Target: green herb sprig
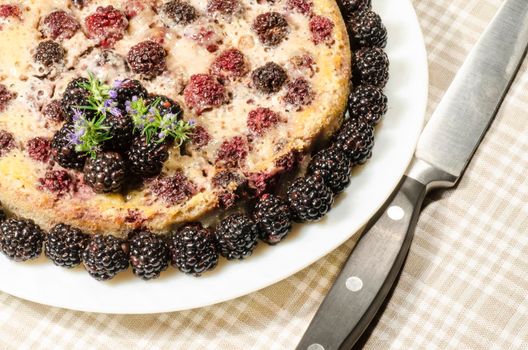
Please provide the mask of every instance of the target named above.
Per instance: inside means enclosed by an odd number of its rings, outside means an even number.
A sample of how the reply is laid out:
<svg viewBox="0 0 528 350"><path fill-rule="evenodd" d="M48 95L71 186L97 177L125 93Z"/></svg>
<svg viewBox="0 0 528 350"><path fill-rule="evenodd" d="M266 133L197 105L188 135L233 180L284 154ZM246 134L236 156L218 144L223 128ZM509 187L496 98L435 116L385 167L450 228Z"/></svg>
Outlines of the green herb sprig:
<svg viewBox="0 0 528 350"><path fill-rule="evenodd" d="M195 125L193 121L187 122L181 119L181 113L175 114L170 113L162 115L158 107L161 101L158 98L149 105L143 98L134 98L127 106L127 110L132 116L135 127L146 139L149 144L153 139L157 143L161 143L170 138L174 139L175 143L180 146L189 139Z"/></svg>
<svg viewBox="0 0 528 350"><path fill-rule="evenodd" d="M86 114L82 113L80 110L76 110L72 119L73 123L73 131L70 135L70 141L75 147L75 151L77 152L86 154L93 158L95 158L100 145L104 142L111 139L108 126L104 124L105 116L97 114L94 118L90 119L86 118Z"/></svg>
<svg viewBox="0 0 528 350"><path fill-rule="evenodd" d="M109 126L105 122L107 118L107 113L115 114L120 113L116 107L114 102L110 97L110 92L111 88L96 77L93 73L89 72L89 78L87 83L78 83L78 86L88 91L89 93L87 100L89 104L77 107L72 118L73 125L73 129L70 135L70 141L75 147L76 152L86 154L95 159L97 153L102 143L111 139ZM93 111L93 113L86 113L89 111Z"/></svg>
<svg viewBox="0 0 528 350"><path fill-rule="evenodd" d="M83 88L89 92L88 101L89 106L79 106L78 108L85 110L93 110L101 114L105 114L109 106L108 106L110 94L111 87L109 85L105 84L94 75L93 73L89 72L88 74L89 78L87 83L79 83L79 87Z"/></svg>

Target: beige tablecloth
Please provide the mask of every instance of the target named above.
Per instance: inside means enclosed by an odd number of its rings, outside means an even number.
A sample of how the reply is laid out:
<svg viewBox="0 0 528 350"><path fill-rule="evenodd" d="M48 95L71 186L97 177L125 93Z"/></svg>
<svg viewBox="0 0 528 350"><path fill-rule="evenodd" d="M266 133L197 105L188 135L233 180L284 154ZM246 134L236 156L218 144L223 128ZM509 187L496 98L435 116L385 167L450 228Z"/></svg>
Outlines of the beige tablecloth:
<svg viewBox="0 0 528 350"><path fill-rule="evenodd" d="M433 194L421 216L409 257L394 294L366 345L365 349L525 349L528 345L528 133L528 62L526 61L500 113L457 189ZM293 349L326 293L353 244L349 242L316 264L280 283L256 293L219 305L186 312L162 314L151 316L118 316L81 313L38 305L0 293L0 349L76 349L97 348L120 349L126 348L165 349ZM413 0L426 38L431 73L429 114L435 107L465 57L500 5L502 0Z"/></svg>

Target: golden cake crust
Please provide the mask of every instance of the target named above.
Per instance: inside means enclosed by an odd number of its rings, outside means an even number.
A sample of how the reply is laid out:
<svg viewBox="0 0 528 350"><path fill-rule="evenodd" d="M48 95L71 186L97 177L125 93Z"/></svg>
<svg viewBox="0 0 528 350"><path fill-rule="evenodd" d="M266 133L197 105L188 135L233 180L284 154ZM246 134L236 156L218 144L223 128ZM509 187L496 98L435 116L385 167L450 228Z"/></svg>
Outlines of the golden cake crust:
<svg viewBox="0 0 528 350"><path fill-rule="evenodd" d="M228 85L232 99L228 105L197 115L185 105L182 91L191 74L207 73L208 66L215 56L173 34L170 29L145 29L146 22L156 17L148 10L129 21L129 35L115 45L115 52L124 56L131 46L141 40L164 34L164 45L169 54L167 64L170 72L152 81L144 82L147 89L169 96L182 104L186 120L194 120L208 129L212 140L206 147L199 149L191 145L183 152L174 146L170 151L170 157L164 167L164 177L182 173L193 182L198 191L181 203L168 203L154 196L148 185L126 194L98 195L82 183L82 174L68 171L78 184L71 193L58 195L43 188L42 180L46 172L62 169L56 164L39 162L28 156L27 141L35 137L51 138L60 125L53 124L43 118L41 111L45 104L58 97L69 80L87 69L82 53L88 45L95 45L80 32L62 44L68 52L66 64L68 69L58 73L54 81L37 78L32 60L35 45L43 39L38 29L42 16L55 9L65 9L82 18L99 5L112 5L119 9L125 6L121 1L94 1L82 11L68 7L69 1L56 0L48 2L26 0L22 18L24 26L13 23L4 24L0 34L0 47L12 55L0 55L0 83L18 95L0 115L0 129L14 134L16 147L0 157L0 201L7 211L32 219L46 230L58 223L67 223L90 233L125 235L129 230L142 226L156 232L166 232L172 225L197 219L219 206L219 191L213 184L213 177L226 169L214 163L221 143L237 135L248 135L245 120L248 111L260 106L270 107L284 115L286 120L264 136L250 140L252 146L244 163L236 172L248 177L252 174L272 174L281 170L276 161L297 151L303 152L311 148L317 140L328 137L341 122L349 91L351 55L345 25L334 0L313 0L313 12L333 21L332 43L315 44L310 39L307 16L293 12L286 15L290 25L289 39L274 48L264 50L245 20L231 20L223 29L226 36L221 48L236 47L248 56L251 71L267 61L275 61L287 69L290 82L301 73L293 67L291 57L309 54L315 62L313 76L307 77L314 92L313 102L299 110L286 106L282 98L284 89L274 97L262 96L251 87L250 76ZM258 4L254 1L245 9L249 16L267 11L266 7ZM187 62L184 54L178 54L178 50L196 50L197 62ZM272 9L285 13L285 1L276 1ZM205 9L205 1L191 1L198 9ZM160 5L153 1L152 6Z"/></svg>

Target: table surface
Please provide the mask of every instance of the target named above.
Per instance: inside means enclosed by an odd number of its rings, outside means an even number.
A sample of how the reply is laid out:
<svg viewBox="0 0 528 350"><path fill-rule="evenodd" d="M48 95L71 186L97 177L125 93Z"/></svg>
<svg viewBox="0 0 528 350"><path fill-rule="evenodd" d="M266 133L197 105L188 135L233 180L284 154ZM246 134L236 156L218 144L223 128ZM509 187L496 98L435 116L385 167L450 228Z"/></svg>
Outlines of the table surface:
<svg viewBox="0 0 528 350"><path fill-rule="evenodd" d="M449 191L432 193L427 200L405 268L385 310L364 345L365 349L521 349L528 341L528 234L528 81L528 59L524 64L498 116L457 188ZM355 242L350 241L322 260L284 281L258 292L226 303L191 311L144 316L120 316L75 312L39 305L0 293L0 349L84 349L89 348L206 349L293 349L306 328ZM466 56L501 4L502 0L413 0L425 36L430 68L430 97L428 117L434 109Z"/></svg>

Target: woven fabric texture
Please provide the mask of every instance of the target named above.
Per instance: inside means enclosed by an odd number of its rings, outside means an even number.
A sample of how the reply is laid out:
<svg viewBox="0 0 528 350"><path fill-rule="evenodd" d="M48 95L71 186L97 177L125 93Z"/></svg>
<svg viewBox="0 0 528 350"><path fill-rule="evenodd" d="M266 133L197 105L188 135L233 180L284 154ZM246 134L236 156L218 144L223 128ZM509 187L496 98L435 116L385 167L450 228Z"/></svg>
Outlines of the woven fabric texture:
<svg viewBox="0 0 528 350"><path fill-rule="evenodd" d="M525 349L528 342L528 182L528 64L526 61L498 116L459 185L456 189L432 194L428 199L418 225L411 251L398 284L383 314L364 345L364 349ZM226 349L294 349L354 244L350 241L317 263L284 281L256 293L214 306L191 311L144 316L120 316L75 312L39 305L0 293L0 349ZM433 111L466 56L501 4L502 0L413 0L427 44L430 73L430 96L428 115Z"/></svg>

